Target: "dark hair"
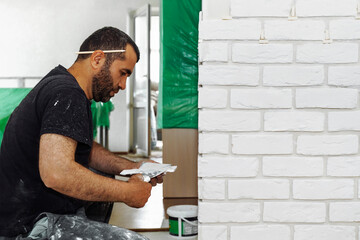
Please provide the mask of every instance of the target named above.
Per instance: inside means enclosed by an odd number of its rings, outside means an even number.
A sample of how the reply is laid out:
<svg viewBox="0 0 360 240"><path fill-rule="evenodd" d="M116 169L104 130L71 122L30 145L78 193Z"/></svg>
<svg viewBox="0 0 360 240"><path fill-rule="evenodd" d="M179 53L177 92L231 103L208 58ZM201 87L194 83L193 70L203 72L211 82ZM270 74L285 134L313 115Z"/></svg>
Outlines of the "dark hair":
<svg viewBox="0 0 360 240"><path fill-rule="evenodd" d="M125 49L126 45L129 44L133 47L137 56L137 63L140 58L140 53L138 47L134 41L125 33L117 28L111 27L105 27L96 31L87 38L82 44L79 51L84 51L107 50L112 50ZM106 62L111 63L116 59L125 59L125 53L106 53ZM92 54L79 54L76 61L89 58Z"/></svg>

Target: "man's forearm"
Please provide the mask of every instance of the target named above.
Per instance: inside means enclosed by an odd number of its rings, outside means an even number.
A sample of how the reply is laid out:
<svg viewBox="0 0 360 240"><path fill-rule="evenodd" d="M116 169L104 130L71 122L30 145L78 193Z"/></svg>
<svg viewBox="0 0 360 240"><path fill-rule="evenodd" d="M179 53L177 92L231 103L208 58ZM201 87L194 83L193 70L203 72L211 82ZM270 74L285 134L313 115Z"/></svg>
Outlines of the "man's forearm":
<svg viewBox="0 0 360 240"><path fill-rule="evenodd" d="M93 142L93 147L90 155L90 159L89 163L91 167L97 170L110 174L119 174L122 170L126 169L130 169L137 168L141 165L137 162L133 162L121 157L116 155L104 148L99 144L95 142Z"/></svg>

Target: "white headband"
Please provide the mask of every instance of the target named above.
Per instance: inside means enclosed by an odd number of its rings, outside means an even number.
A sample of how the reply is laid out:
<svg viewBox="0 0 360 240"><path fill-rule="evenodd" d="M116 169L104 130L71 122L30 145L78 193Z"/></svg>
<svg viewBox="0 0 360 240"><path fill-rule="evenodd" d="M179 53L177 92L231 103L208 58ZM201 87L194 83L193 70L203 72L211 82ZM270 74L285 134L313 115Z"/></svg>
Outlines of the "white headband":
<svg viewBox="0 0 360 240"><path fill-rule="evenodd" d="M123 50L101 50L105 53L114 53L125 52L125 50L121 49ZM79 51L81 52L76 52L76 54L91 54L95 51Z"/></svg>

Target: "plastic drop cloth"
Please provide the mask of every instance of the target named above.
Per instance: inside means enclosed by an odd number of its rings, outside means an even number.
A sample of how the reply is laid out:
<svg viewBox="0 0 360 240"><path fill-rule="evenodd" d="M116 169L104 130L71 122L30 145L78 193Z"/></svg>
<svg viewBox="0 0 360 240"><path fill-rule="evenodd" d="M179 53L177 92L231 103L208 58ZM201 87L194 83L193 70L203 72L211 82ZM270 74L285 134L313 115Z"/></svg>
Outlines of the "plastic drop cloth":
<svg viewBox="0 0 360 240"><path fill-rule="evenodd" d="M76 215L60 215L49 213L44 213L40 215L32 231L25 236L19 236L13 239L20 240L31 240L35 239L40 240L56 240L60 239L67 240L106 240L110 239L119 240L149 240L148 238L137 233L126 229L95 221L89 220L85 215L84 209L80 209Z"/></svg>
<svg viewBox="0 0 360 240"><path fill-rule="evenodd" d="M158 128L198 128L198 33L199 13L201 10L201 0L167 0L161 2L161 61L158 112Z"/></svg>
<svg viewBox="0 0 360 240"><path fill-rule="evenodd" d="M31 90L30 88L0 88L0 146L2 141L4 131L7 123L14 109L19 105L22 100ZM109 118L110 112L114 110L114 104L110 101L106 103L92 101L91 109L92 111L93 124L93 128L94 138L97 134L97 129L99 126L108 127L110 126L110 122Z"/></svg>

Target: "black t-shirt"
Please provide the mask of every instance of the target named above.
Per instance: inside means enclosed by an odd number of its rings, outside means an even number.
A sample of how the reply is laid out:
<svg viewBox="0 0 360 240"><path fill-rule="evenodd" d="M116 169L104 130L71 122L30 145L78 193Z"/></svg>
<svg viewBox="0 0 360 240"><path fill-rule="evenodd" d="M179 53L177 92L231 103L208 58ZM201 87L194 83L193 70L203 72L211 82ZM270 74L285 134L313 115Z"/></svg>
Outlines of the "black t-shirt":
<svg viewBox="0 0 360 240"><path fill-rule="evenodd" d="M41 80L30 92L13 112L6 127L0 151L0 236L14 236L28 232L32 227L35 219L41 212L63 213L74 213L84 202L61 194L45 186L40 177L38 164L39 158L39 142L41 134L54 133L69 137L78 142L75 154L75 161L87 167L93 139L91 110L89 101L73 76L60 64Z"/></svg>

